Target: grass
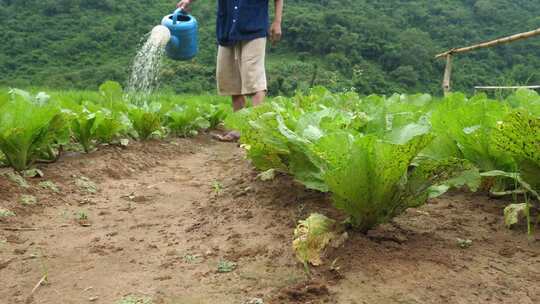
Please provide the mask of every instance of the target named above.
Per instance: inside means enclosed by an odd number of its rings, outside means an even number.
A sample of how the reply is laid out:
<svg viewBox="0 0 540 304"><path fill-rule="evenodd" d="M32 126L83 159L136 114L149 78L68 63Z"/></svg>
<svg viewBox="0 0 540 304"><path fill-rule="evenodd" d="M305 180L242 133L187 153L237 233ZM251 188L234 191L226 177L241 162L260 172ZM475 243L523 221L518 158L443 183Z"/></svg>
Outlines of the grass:
<svg viewBox="0 0 540 304"><path fill-rule="evenodd" d="M223 190L223 186L222 183L216 180L216 181L213 182L212 186L213 190L216 195L220 195L221 194Z"/></svg>
<svg viewBox="0 0 540 304"><path fill-rule="evenodd" d="M183 257L184 262L188 263L189 264L193 264L198 263L200 262L202 258L201 255L197 254L185 254Z"/></svg>
<svg viewBox="0 0 540 304"><path fill-rule="evenodd" d="M153 304L153 300L151 298L147 297L142 297L131 295L125 297L114 303L117 304Z"/></svg>
<svg viewBox="0 0 540 304"><path fill-rule="evenodd" d="M88 214L84 211L79 211L76 215L77 220L82 221L88 220Z"/></svg>
<svg viewBox="0 0 540 304"><path fill-rule="evenodd" d="M35 196L31 195L22 195L20 199L22 205L29 206L38 204L37 203L37 199Z"/></svg>
<svg viewBox="0 0 540 304"><path fill-rule="evenodd" d="M0 219L2 218L13 217L17 215L14 212L4 208L0 207Z"/></svg>
<svg viewBox="0 0 540 304"><path fill-rule="evenodd" d="M233 262L225 260L223 260L223 259L219 261L217 267L217 272L220 273L227 273L231 272L235 270L237 266L237 264Z"/></svg>

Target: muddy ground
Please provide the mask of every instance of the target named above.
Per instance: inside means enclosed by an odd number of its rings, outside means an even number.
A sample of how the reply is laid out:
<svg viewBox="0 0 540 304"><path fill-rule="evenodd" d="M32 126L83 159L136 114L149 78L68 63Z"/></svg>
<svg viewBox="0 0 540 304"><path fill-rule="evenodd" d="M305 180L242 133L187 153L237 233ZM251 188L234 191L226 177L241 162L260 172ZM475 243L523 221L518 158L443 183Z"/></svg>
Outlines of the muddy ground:
<svg viewBox="0 0 540 304"><path fill-rule="evenodd" d="M291 247L292 233L297 221L317 211L339 219L341 214L333 209L327 196L305 190L283 175L270 182L261 182L237 145L214 142L207 135L192 139L176 139L166 142L134 143L127 147L103 147L89 155L67 154L57 163L39 166L45 176L27 179L30 187L24 188L4 175L0 177L0 207L13 211L17 216L0 218L0 303L123 303L227 304L262 303L339 303L352 304L375 303L540 303L540 241L538 237L527 237L523 230L509 231L503 226L502 211L506 202L491 200L482 195L455 193L433 201L419 209L411 209L393 222L365 235L353 231L343 247L328 253L324 266L312 269L309 277L294 257ZM58 188L52 186L43 181L52 181ZM35 196L35 202L23 195ZM466 244L458 239L473 241Z"/></svg>

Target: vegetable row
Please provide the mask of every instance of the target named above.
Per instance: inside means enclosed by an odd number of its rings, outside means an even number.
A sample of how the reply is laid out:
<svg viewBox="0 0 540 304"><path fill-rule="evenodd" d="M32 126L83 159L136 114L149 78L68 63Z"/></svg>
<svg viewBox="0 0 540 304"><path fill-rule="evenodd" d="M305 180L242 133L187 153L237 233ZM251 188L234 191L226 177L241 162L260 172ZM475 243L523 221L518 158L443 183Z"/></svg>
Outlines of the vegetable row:
<svg viewBox="0 0 540 304"><path fill-rule="evenodd" d="M212 97L185 98L173 95L140 96L133 95L126 96L118 83L106 82L100 87L99 92L81 92L75 91L32 94L28 92L16 89L0 92L0 150L6 164L17 170L25 170L38 161L53 161L57 159L62 149L68 146L78 145L86 152L90 152L99 144L117 143L128 138L143 140L155 137L162 137L170 134L184 137L196 135L198 131L215 127L228 114L230 106Z"/></svg>
<svg viewBox="0 0 540 304"><path fill-rule="evenodd" d="M308 188L331 193L336 207L344 211L350 224L361 230L367 230L394 217L408 208L422 205L428 198L438 196L453 188L468 187L471 191L488 190L493 194L526 193L518 198L530 204L539 199L540 183L540 96L533 91L521 90L504 100L491 100L484 94L470 98L458 93L435 99L429 95L360 96L353 93L333 94L323 88L314 88L309 95L300 94L292 98L278 98L261 106L244 110L227 117L226 125L241 132L241 140L248 157L259 170L277 170L291 175Z"/></svg>

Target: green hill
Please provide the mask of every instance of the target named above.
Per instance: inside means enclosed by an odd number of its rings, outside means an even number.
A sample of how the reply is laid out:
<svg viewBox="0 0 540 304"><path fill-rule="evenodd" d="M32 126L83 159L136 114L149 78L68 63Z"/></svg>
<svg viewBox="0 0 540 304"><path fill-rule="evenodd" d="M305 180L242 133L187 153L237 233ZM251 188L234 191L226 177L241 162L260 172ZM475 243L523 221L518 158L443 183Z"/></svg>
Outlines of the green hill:
<svg viewBox="0 0 540 304"><path fill-rule="evenodd" d="M536 0L444 0L440 1L416 0L287 0L284 23L284 42L269 49L269 77L271 94L285 94L314 85L323 85L333 90L355 89L362 93L383 93L411 91L439 93L444 62L432 59L437 52L452 48L540 27L540 2ZM96 88L98 84L109 79L124 83L129 72L130 63L145 34L175 7L175 1L101 0L0 0L0 76L0 86L42 86L56 88ZM495 84L540 84L540 37L526 41L460 56L455 60L454 89L469 91L474 85ZM214 69L216 46L214 36L215 0L199 0L193 10L201 24L201 54L189 63L166 61L163 71L163 87L185 93L214 92Z"/></svg>

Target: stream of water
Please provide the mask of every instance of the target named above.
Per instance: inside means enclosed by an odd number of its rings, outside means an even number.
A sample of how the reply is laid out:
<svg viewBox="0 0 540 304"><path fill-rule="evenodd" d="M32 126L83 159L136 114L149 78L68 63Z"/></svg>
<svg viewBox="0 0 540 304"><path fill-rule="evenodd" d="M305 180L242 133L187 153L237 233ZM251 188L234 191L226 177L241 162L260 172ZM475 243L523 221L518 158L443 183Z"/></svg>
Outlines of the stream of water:
<svg viewBox="0 0 540 304"><path fill-rule="evenodd" d="M146 40L138 52L133 62L130 76L127 87L128 94L136 96L148 96L159 87L159 83L160 71L162 63L162 59L166 45L170 39L171 35L169 30L165 26L157 25L151 32L145 36Z"/></svg>

